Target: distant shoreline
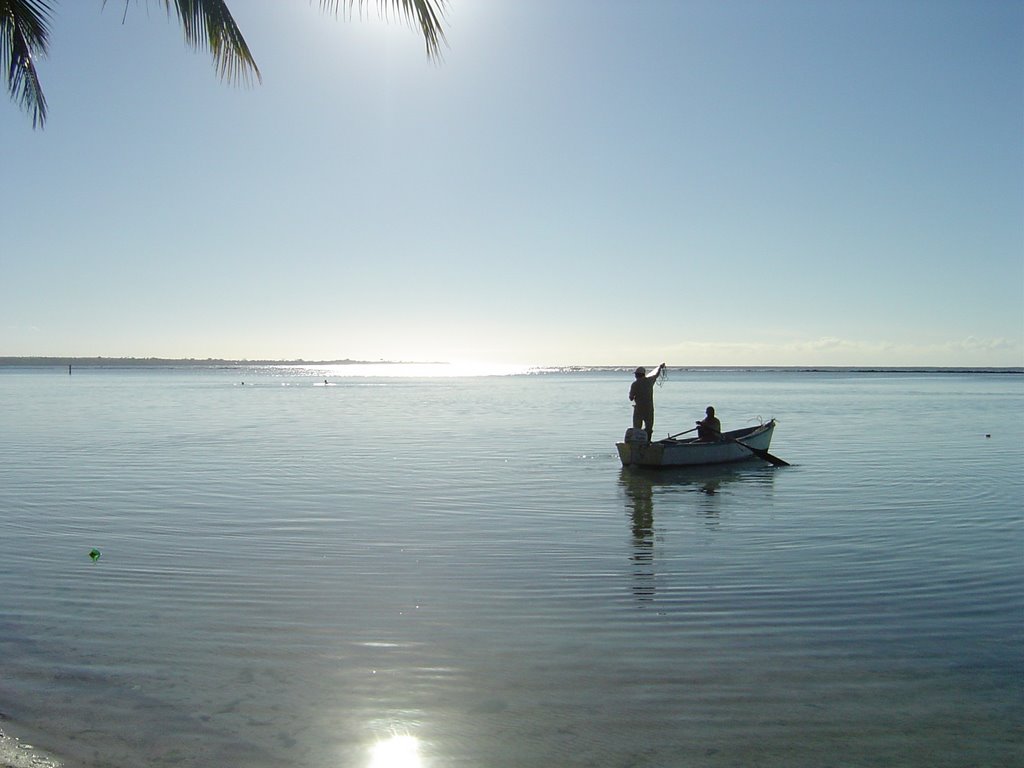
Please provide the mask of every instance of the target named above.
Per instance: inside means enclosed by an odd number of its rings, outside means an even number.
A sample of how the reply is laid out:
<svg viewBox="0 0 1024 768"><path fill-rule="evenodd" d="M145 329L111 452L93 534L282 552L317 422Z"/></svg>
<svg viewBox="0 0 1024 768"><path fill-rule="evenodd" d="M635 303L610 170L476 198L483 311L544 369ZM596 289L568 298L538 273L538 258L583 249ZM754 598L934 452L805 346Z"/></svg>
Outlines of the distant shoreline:
<svg viewBox="0 0 1024 768"><path fill-rule="evenodd" d="M190 358L81 357L35 356L1 356L0 367L46 367L70 365L96 367L231 367L259 365L264 366L276 365L281 366L365 365L446 364L435 360L428 363L422 361L360 360L347 359L335 360L276 360L262 359L258 360L209 358L202 359Z"/></svg>

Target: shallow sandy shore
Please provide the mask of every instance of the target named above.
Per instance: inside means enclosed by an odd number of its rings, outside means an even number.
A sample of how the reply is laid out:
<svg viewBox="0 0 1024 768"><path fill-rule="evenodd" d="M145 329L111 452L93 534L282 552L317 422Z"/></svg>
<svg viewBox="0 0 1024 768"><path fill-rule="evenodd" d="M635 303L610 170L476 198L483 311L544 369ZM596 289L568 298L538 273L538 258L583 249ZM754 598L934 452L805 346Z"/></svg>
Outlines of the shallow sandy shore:
<svg viewBox="0 0 1024 768"><path fill-rule="evenodd" d="M6 732L4 728L0 728L0 768L61 768L63 764L59 760L30 744L22 741Z"/></svg>

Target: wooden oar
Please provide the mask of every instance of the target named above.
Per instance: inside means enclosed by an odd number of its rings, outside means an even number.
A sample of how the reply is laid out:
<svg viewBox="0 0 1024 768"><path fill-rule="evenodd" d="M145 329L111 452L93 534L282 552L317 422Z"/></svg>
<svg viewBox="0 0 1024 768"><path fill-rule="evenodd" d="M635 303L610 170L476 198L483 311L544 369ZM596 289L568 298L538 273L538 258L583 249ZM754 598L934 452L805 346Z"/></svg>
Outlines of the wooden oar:
<svg viewBox="0 0 1024 768"><path fill-rule="evenodd" d="M708 428L708 429L716 434L721 438L727 441L735 443L745 448L760 458L776 466L791 466L788 462L771 454L766 450L756 448L745 443L740 440Z"/></svg>
<svg viewBox="0 0 1024 768"><path fill-rule="evenodd" d="M677 433L678 434L668 436L666 439L674 439L682 435L697 431L697 427L690 429L683 432Z"/></svg>

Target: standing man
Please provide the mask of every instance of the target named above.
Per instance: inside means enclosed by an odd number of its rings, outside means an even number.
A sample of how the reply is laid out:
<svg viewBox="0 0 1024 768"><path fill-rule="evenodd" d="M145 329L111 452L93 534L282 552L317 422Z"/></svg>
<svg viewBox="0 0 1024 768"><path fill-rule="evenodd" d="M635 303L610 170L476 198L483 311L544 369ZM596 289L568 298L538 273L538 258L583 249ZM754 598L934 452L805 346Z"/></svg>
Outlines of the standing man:
<svg viewBox="0 0 1024 768"><path fill-rule="evenodd" d="M654 420L654 401L653 388L655 383L666 367L663 362L652 376L647 376L645 367L638 367L635 372L635 380L630 387L629 398L634 404L633 425L634 429L644 428L648 436L648 442L652 440Z"/></svg>

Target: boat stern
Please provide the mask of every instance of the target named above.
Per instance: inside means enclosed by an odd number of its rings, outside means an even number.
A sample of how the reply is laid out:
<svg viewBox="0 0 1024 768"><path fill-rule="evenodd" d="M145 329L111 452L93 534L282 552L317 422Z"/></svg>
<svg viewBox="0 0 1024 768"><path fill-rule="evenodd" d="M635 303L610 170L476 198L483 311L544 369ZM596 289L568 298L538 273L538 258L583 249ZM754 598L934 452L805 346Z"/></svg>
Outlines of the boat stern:
<svg viewBox="0 0 1024 768"><path fill-rule="evenodd" d="M662 461L662 446L658 443L650 443L646 432L641 429L630 428L626 431L623 441L616 444L620 460L623 466L639 465L654 466L660 465Z"/></svg>

